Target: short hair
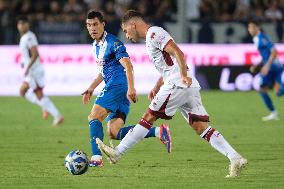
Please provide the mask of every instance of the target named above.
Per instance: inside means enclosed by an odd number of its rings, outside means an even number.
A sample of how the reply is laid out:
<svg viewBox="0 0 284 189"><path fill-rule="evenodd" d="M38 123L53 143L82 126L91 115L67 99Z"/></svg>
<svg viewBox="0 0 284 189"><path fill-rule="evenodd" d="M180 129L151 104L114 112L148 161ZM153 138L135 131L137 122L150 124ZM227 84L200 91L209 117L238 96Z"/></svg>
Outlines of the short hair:
<svg viewBox="0 0 284 189"><path fill-rule="evenodd" d="M17 22L29 23L29 19L25 16L23 15L21 15L17 17Z"/></svg>
<svg viewBox="0 0 284 189"><path fill-rule="evenodd" d="M104 22L104 18L102 13L98 11L92 10L90 10L87 14L87 19L91 19L98 18L98 19L100 22Z"/></svg>
<svg viewBox="0 0 284 189"><path fill-rule="evenodd" d="M258 20L249 20L247 24L253 24L259 27L260 27L260 24Z"/></svg>
<svg viewBox="0 0 284 189"><path fill-rule="evenodd" d="M127 22L133 18L138 18L144 20L143 15L139 12L135 10L128 10L124 15L121 20L122 23L126 23Z"/></svg>

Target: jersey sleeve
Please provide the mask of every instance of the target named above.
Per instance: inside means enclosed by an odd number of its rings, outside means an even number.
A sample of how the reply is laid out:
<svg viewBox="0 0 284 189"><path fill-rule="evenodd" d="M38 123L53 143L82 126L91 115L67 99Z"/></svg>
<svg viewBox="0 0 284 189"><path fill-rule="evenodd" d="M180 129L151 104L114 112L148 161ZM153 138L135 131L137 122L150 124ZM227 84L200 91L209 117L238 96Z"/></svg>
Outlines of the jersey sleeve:
<svg viewBox="0 0 284 189"><path fill-rule="evenodd" d="M150 40L153 46L163 51L166 46L169 42L173 40L173 39L168 32L161 28L159 30L153 31L152 32L150 35Z"/></svg>
<svg viewBox="0 0 284 189"><path fill-rule="evenodd" d="M271 42L270 38L266 35L264 35L260 40L260 46L265 46L266 48L272 50L270 49L274 48L274 44Z"/></svg>
<svg viewBox="0 0 284 189"><path fill-rule="evenodd" d="M118 60L118 61L122 58L129 58L129 56L126 50L126 48L122 42L118 40L116 40L113 45L113 49L115 56L116 60Z"/></svg>
<svg viewBox="0 0 284 189"><path fill-rule="evenodd" d="M38 45L38 42L35 36L36 35L30 35L27 37L26 44L27 42L27 46L29 49L33 47Z"/></svg>

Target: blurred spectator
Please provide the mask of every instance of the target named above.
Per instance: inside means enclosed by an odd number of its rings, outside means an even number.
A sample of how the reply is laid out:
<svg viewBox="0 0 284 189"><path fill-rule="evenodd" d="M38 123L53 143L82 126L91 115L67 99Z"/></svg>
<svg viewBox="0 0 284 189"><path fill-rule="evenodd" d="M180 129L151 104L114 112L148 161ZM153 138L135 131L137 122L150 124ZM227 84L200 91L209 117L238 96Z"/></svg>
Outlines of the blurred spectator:
<svg viewBox="0 0 284 189"><path fill-rule="evenodd" d="M202 0L201 4L199 8L200 14L200 19L203 20L211 20L211 21L216 19L216 13L215 8L216 4L210 0Z"/></svg>
<svg viewBox="0 0 284 189"><path fill-rule="evenodd" d="M65 5L63 9L64 12L67 13L72 13L70 14L75 13L75 14L77 13L81 13L83 10L82 6L76 1L78 0L68 0L68 1Z"/></svg>
<svg viewBox="0 0 284 189"><path fill-rule="evenodd" d="M106 6L102 9L104 9L104 16L106 23L106 30L111 33L115 35L117 35L119 31L118 28L120 28L120 20L116 14L115 8L115 4L114 1L110 0L103 4Z"/></svg>
<svg viewBox="0 0 284 189"><path fill-rule="evenodd" d="M47 21L49 22L53 22L60 21L62 18L62 10L60 5L58 1L53 0L49 5L49 11L47 15Z"/></svg>
<svg viewBox="0 0 284 189"><path fill-rule="evenodd" d="M243 21L247 19L249 17L250 1L251 0L238 0L236 4L236 8L235 12L233 16L235 20L239 20Z"/></svg>
<svg viewBox="0 0 284 189"><path fill-rule="evenodd" d="M277 1L275 0L271 0L269 4L270 4L269 8L266 10L265 11L265 16L268 20L275 21L281 20L283 17L282 13L279 8L278 5Z"/></svg>
<svg viewBox="0 0 284 189"><path fill-rule="evenodd" d="M219 18L217 18L221 21L229 21L233 19L233 16L235 12L236 8L236 1L234 0L220 0L218 6L218 8Z"/></svg>
<svg viewBox="0 0 284 189"><path fill-rule="evenodd" d="M187 0L186 5L187 5L187 9L186 7L187 11L186 18L191 20L194 19L198 19L200 16L199 8L201 3L201 0Z"/></svg>

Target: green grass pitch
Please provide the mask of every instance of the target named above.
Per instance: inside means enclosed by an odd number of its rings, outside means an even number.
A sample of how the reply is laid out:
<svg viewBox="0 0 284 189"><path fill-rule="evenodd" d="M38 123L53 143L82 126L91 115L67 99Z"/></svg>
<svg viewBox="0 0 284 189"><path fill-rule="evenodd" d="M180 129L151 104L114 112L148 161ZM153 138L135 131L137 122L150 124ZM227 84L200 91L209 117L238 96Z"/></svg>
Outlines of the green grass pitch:
<svg viewBox="0 0 284 189"><path fill-rule="evenodd" d="M85 188L99 189L134 188L208 188L212 189L228 188L251 189L255 188L259 189L284 188L284 98L277 98L272 96L282 120L264 123L259 119L268 113L256 92L242 92L225 93L216 91L204 92L202 94L204 104L211 117L210 124L220 131L224 136L242 155L248 159L249 164L239 178L231 179L224 178L228 171L228 160L217 152L197 135L193 131L186 123L178 112L173 120L169 121L173 140L173 150L171 154L167 154L165 147L155 138L145 140L139 143L124 156L118 164L112 166L105 160L104 168L90 168L86 174L79 176L70 175L63 165L65 156L74 149L80 149L90 155L89 135L87 117L92 105L85 106L81 104L81 97L51 97L64 115L66 120L62 126L57 128L51 127L51 118L47 121L41 119L41 110L36 106L31 104L19 97L0 97L0 188L6 189L13 188L26 188L30 189L37 188L74 188L78 189ZM136 124L149 103L145 96L140 96L138 103L133 105L126 124ZM159 119L158 124L163 123ZM105 140L109 139L105 134Z"/></svg>

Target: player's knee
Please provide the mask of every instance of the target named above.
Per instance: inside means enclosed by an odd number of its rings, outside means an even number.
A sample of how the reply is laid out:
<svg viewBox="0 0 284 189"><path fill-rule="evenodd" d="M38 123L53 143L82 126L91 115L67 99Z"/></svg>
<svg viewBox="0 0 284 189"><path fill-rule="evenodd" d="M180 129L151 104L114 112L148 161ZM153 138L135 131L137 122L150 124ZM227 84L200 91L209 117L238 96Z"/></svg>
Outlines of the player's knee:
<svg viewBox="0 0 284 189"><path fill-rule="evenodd" d="M34 92L39 100L43 98L43 92L42 88L39 87L35 89Z"/></svg>
<svg viewBox="0 0 284 189"><path fill-rule="evenodd" d="M25 87L21 87L19 92L20 94L20 96L24 97L26 93L28 90L29 89Z"/></svg>
<svg viewBox="0 0 284 189"><path fill-rule="evenodd" d="M259 93L267 93L268 92L268 88L266 87L262 87L259 89Z"/></svg>
<svg viewBox="0 0 284 189"><path fill-rule="evenodd" d="M154 123L157 119L157 117L148 112L144 113L144 114L142 118L149 122L150 123Z"/></svg>
<svg viewBox="0 0 284 189"><path fill-rule="evenodd" d="M88 121L95 120L96 119L100 121L101 123L104 119L104 116L99 113L95 112L91 112L88 117Z"/></svg>
<svg viewBox="0 0 284 189"><path fill-rule="evenodd" d="M208 126L208 122L196 121L197 122L193 122L191 125L193 129L194 129L196 133L200 135L201 134L206 130Z"/></svg>

